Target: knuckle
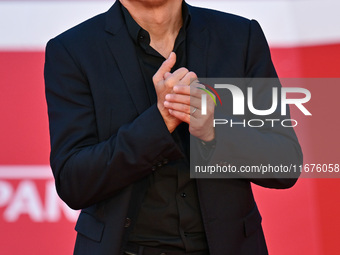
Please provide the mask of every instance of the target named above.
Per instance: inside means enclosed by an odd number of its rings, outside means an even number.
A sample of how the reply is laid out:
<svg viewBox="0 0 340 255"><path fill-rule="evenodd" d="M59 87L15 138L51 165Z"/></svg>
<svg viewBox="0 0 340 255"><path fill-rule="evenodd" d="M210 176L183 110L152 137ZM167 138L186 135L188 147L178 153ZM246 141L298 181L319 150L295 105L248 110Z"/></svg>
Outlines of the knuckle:
<svg viewBox="0 0 340 255"><path fill-rule="evenodd" d="M173 94L168 94L167 96L167 100L170 104L171 102L169 101L172 101L175 95Z"/></svg>
<svg viewBox="0 0 340 255"><path fill-rule="evenodd" d="M184 88L182 85L178 84L176 84L178 85L174 87L174 91L177 93L182 93Z"/></svg>
<svg viewBox="0 0 340 255"><path fill-rule="evenodd" d="M188 73L190 78L193 79L197 79L197 77L196 73L195 73L192 71L191 71Z"/></svg>
<svg viewBox="0 0 340 255"><path fill-rule="evenodd" d="M182 66L179 70L182 72L188 73L189 71L187 68L183 67Z"/></svg>
<svg viewBox="0 0 340 255"><path fill-rule="evenodd" d="M172 88L174 86L174 82L173 79L169 78L170 79L166 79L164 83L164 85L168 88Z"/></svg>
<svg viewBox="0 0 340 255"><path fill-rule="evenodd" d="M205 89L205 86L202 84L197 81L199 80L195 80L194 83L195 87L197 88L201 88Z"/></svg>

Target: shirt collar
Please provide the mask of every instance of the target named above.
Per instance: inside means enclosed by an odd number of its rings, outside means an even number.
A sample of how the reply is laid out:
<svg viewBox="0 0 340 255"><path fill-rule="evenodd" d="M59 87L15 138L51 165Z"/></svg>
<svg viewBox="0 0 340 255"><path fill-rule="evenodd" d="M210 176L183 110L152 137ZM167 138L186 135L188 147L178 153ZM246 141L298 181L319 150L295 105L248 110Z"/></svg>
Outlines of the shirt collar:
<svg viewBox="0 0 340 255"><path fill-rule="evenodd" d="M127 26L128 31L130 35L136 44L138 44L138 40L142 33L143 35L147 34L148 38L149 36L148 32L141 27L132 17L127 9L118 1L121 7L122 12ZM185 1L183 1L182 8L183 25L181 29L182 30L183 28L185 32L186 32L191 20L191 14L189 9Z"/></svg>

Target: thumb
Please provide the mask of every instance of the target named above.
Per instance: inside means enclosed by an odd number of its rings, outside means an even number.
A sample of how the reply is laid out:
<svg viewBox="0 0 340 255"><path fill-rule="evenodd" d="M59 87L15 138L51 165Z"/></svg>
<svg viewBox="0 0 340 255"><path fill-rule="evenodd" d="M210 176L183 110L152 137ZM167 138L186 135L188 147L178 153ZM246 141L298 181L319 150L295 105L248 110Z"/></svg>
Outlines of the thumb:
<svg viewBox="0 0 340 255"><path fill-rule="evenodd" d="M156 84L160 81L164 79L164 75L169 72L170 72L173 66L175 65L176 61L176 54L173 52L171 52L168 58L163 62L161 66L158 70L153 77L153 81L155 85Z"/></svg>

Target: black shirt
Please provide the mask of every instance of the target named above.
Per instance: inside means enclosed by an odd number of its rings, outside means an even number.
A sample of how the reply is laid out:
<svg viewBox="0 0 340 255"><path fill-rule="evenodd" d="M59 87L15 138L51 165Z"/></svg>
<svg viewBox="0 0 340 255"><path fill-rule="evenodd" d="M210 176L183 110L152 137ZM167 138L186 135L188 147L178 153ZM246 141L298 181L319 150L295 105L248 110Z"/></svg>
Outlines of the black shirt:
<svg viewBox="0 0 340 255"><path fill-rule="evenodd" d="M129 241L144 246L155 246L163 248L174 248L186 250L187 252L207 250L207 244L203 227L195 180L190 179L189 166L189 139L188 125L185 123L181 123L172 134L175 141L182 151L185 156L183 159L169 162L151 174L149 178L149 186L136 222L129 238ZM155 104L157 100L156 94L152 80L153 76L166 59L158 52L150 46L150 36L148 32L139 26L129 13L125 7L121 4L122 10L129 33L135 44L135 48L149 97L150 105ZM190 15L187 5L183 3L182 13L183 17L183 26L180 30L175 42L173 51L177 54L177 59L176 63L172 70L173 71L186 66L186 31L190 21Z"/></svg>

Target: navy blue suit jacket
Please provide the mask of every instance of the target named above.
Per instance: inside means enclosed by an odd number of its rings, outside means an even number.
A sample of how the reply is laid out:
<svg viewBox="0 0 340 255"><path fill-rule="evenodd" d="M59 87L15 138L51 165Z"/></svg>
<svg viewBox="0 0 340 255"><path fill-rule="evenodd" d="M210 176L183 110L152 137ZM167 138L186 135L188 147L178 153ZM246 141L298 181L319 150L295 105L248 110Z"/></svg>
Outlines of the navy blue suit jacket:
<svg viewBox="0 0 340 255"><path fill-rule="evenodd" d="M156 106L150 104L133 44L126 27L117 2L108 12L97 16L71 29L48 42L46 50L45 77L51 140L51 155L50 159L58 194L71 208L82 209L76 227L78 233L74 253L79 255L96 254L104 255L121 254L128 234L132 226L146 188L145 180L157 167L158 163L182 157L181 153L168 131ZM277 77L272 63L268 46L258 22L228 14L189 6L192 17L187 36L187 68L201 77ZM293 185L297 179L272 178L259 180L235 179L197 179L198 193L210 254L214 255L229 254L267 254L266 247L261 225L261 218L252 194L250 180L265 187L280 188L287 188ZM254 155L269 155L274 147L277 153L292 163L300 164L302 156L298 142L293 131L288 129L277 131L273 129L271 133L273 139L261 139L263 135L260 131L249 131L251 137L262 142L260 148L256 142L250 142L244 155L245 163L253 164L257 159ZM244 148L235 141L239 131L236 130L219 145L234 149L225 157L231 159Z"/></svg>

